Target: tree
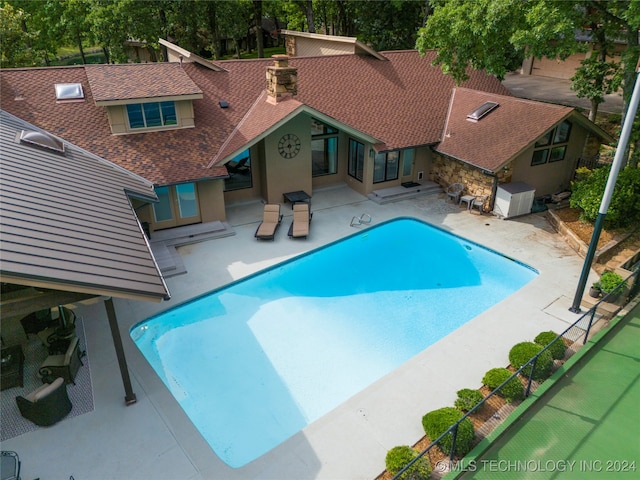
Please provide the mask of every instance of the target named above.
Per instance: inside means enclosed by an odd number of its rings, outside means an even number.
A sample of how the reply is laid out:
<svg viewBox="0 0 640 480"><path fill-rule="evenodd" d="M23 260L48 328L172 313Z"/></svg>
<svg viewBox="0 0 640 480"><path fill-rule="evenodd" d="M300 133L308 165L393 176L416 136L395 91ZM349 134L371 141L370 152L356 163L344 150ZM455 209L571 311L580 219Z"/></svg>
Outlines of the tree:
<svg viewBox="0 0 640 480"><path fill-rule="evenodd" d="M415 47L418 29L423 25L425 2L413 0L395 0L383 2L368 0L357 3L357 37L377 51L384 50L410 49Z"/></svg>
<svg viewBox="0 0 640 480"><path fill-rule="evenodd" d="M27 15L22 9L17 9L6 2L0 9L0 44L2 45L1 52L0 67L4 68L13 67L33 66L37 64L37 53L29 46L36 36L22 28L26 21Z"/></svg>
<svg viewBox="0 0 640 480"><path fill-rule="evenodd" d="M444 73L452 76L458 84L468 79L467 69L485 70L501 79L509 72L520 66L526 52L536 57L548 56L564 59L580 48L574 38L575 16L571 2L553 2L542 0L528 0L526 8L521 0L506 0L497 2L493 0L478 0L471 2L464 0L443 0L432 3L434 8L424 27L419 30L416 47L423 54L429 49L437 49L435 64L440 65Z"/></svg>

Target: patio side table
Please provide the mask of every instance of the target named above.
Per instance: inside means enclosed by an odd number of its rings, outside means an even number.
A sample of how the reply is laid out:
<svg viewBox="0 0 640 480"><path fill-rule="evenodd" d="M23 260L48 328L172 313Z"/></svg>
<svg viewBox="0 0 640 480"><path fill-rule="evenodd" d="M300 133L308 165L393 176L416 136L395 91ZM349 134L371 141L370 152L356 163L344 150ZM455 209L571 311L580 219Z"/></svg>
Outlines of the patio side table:
<svg viewBox="0 0 640 480"><path fill-rule="evenodd" d="M307 192L301 191L295 191L293 192L282 193L285 201L286 202L290 202L293 210L293 206L297 203L306 203L311 204L311 196L306 193Z"/></svg>
<svg viewBox="0 0 640 480"><path fill-rule="evenodd" d="M0 389L3 390L19 386L23 388L24 355L20 344L1 349L0 382Z"/></svg>

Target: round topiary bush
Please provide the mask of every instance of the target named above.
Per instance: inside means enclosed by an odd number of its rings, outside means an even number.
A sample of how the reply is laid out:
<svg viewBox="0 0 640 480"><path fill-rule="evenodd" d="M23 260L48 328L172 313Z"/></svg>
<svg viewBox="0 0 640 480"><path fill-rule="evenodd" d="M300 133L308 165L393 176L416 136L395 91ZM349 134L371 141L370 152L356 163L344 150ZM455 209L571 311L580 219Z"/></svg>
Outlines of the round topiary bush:
<svg viewBox="0 0 640 480"><path fill-rule="evenodd" d="M509 402L516 400L520 400L524 398L524 392L523 385L517 377L514 377L499 390L498 395L502 397ZM495 389L513 375L507 368L495 368L488 371L482 379L482 383L492 389Z"/></svg>
<svg viewBox="0 0 640 480"><path fill-rule="evenodd" d="M547 349L551 354L553 358L558 360L563 359L565 354L566 348L565 344L562 338L555 340L558 336L555 332L551 331L545 331L547 332L542 332L535 337L534 341L535 343L544 347L553 342L555 342Z"/></svg>
<svg viewBox="0 0 640 480"><path fill-rule="evenodd" d="M385 462L386 468L391 474L396 475L406 465L420 454L409 446L395 446L387 452ZM427 479L431 476L432 469L428 459L424 455L400 476L401 479L409 480L420 480Z"/></svg>
<svg viewBox="0 0 640 480"><path fill-rule="evenodd" d="M422 419L423 428L425 432L432 441L436 440L440 436L459 420L463 417L463 413L459 410L453 407L445 407L425 414ZM469 418L465 418L458 426L455 447L455 454L462 457L472 449L475 434L473 424ZM440 448L447 454L451 453L453 439L451 434L447 434L439 443Z"/></svg>
<svg viewBox="0 0 640 480"><path fill-rule="evenodd" d="M469 389L462 389L457 392L458 397L454 404L456 408L464 412L468 412L470 410L480 402L484 398L481 392L477 390Z"/></svg>
<svg viewBox="0 0 640 480"><path fill-rule="evenodd" d="M543 348L542 346L532 342L522 342L513 346L509 353L509 361L514 368L518 369L524 365L535 356L540 353ZM539 355L532 376L534 380L541 381L549 377L552 371L553 365L553 358L550 352L546 350ZM531 373L531 364L522 370L522 375L528 377Z"/></svg>

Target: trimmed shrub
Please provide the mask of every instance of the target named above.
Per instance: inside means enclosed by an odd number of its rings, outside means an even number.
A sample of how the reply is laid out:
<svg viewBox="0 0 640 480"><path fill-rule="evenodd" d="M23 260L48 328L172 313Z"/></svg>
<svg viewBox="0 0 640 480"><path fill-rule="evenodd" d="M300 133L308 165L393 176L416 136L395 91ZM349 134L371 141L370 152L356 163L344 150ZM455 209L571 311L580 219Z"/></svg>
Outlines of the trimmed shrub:
<svg viewBox="0 0 640 480"><path fill-rule="evenodd" d="M516 400L520 400L524 398L524 389L522 384L518 378L515 377L502 387L497 394L509 402ZM493 390L495 389L512 376L512 372L505 368L495 368L488 371L482 379L482 383Z"/></svg>
<svg viewBox="0 0 640 480"><path fill-rule="evenodd" d="M518 369L524 365L536 355L542 351L543 347L533 342L522 342L513 346L509 353L509 361L514 368ZM534 380L541 381L549 377L552 371L553 365L553 358L550 352L546 350L539 355L532 376ZM528 377L531 373L531 364L522 370L521 375Z"/></svg>
<svg viewBox="0 0 640 480"><path fill-rule="evenodd" d="M566 346L562 338L560 338L551 345L548 350L551 354L553 358L558 360L563 359L566 351ZM545 331L547 332L542 332L535 337L534 342L539 345L545 347L556 339L558 336L555 332L551 331Z"/></svg>
<svg viewBox="0 0 640 480"><path fill-rule="evenodd" d="M420 454L409 446L395 446L387 452L385 462L386 468L391 474L396 475L402 468ZM429 460L424 456L418 460L408 469L404 472L400 478L404 480L425 480L430 477L432 470Z"/></svg>
<svg viewBox="0 0 640 480"><path fill-rule="evenodd" d="M480 391L471 389L462 389L457 392L458 397L454 404L456 408L464 412L468 412L483 399L483 395Z"/></svg>
<svg viewBox="0 0 640 480"><path fill-rule="evenodd" d="M465 415L459 410L453 407L445 407L440 409L432 411L424 415L422 419L423 428L425 432L432 441L434 441ZM468 417L458 424L455 448L455 454L462 457L472 449L475 434L473 424ZM440 448L447 454L451 453L453 439L451 434L447 434L439 443Z"/></svg>

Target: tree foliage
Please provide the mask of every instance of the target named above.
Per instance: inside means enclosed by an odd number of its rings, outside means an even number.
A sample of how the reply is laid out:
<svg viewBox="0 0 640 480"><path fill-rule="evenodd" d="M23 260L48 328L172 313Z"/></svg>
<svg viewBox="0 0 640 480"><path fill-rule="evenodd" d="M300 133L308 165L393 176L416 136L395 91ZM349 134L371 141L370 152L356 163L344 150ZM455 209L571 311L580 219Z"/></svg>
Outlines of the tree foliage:
<svg viewBox="0 0 640 480"><path fill-rule="evenodd" d="M547 56L565 58L578 48L577 42L573 41L575 21L569 2L528 1L525 9L521 0L506 0L498 2L491 0L478 0L471 2L464 0L441 0L433 2L434 10L418 33L417 48L422 53L430 49L437 49L435 64L440 65L444 73L451 75L458 84L468 79L468 67L478 70L483 69L501 79L509 72L520 66L526 53L538 57Z"/></svg>
<svg viewBox="0 0 640 480"><path fill-rule="evenodd" d="M4 68L10 67L31 66L35 65L37 61L37 55L31 45L35 38L35 34L24 30L23 25L28 16L22 9L16 8L9 4L5 3L0 9L0 31L1 55L0 66Z"/></svg>
<svg viewBox="0 0 640 480"><path fill-rule="evenodd" d="M606 228L625 228L632 225L637 225L640 221L640 169L628 167L619 172L609 207L605 217L604 224ZM570 201L570 207L582 209L581 219L594 223L597 217L611 168L607 166L584 173L580 180L573 183L572 188L572 195Z"/></svg>

